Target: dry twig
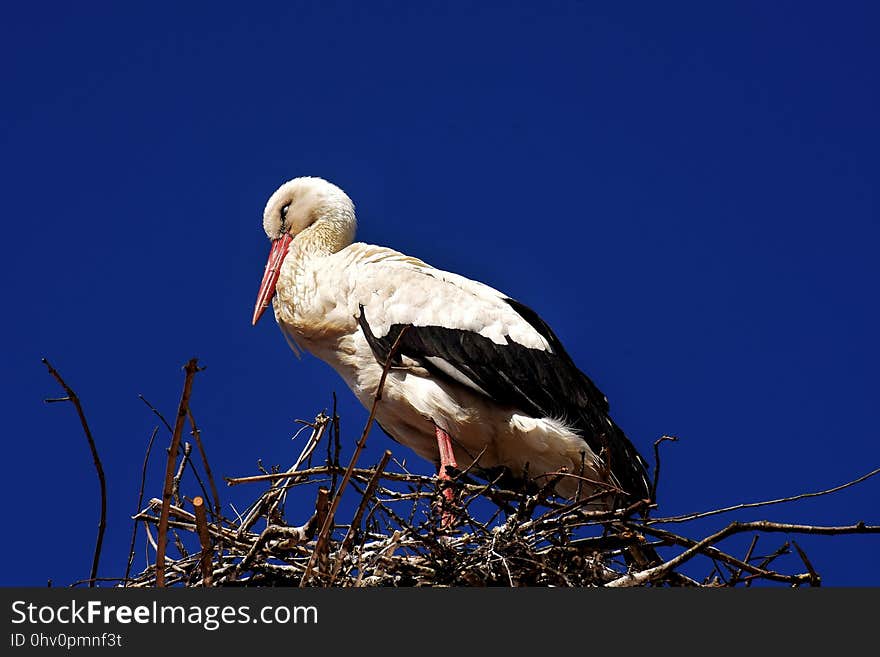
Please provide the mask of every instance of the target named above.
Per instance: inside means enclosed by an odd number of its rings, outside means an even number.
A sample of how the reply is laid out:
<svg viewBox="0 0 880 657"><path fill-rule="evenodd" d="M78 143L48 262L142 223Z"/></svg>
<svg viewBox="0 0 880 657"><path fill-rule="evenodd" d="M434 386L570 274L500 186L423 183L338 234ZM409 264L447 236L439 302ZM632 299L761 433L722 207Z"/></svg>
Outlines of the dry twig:
<svg viewBox="0 0 880 657"><path fill-rule="evenodd" d="M221 513L221 506L219 494L201 437L201 432L197 426L190 407L187 407L187 416L189 420L191 428L191 433L197 445L205 472L210 486L214 504L214 514L219 524Z"/></svg>
<svg viewBox="0 0 880 657"><path fill-rule="evenodd" d="M210 534L208 526L203 497L197 496L192 501L197 530L201 547L200 563L201 567L203 585L207 587L211 585L212 581L212 573L211 560L212 548Z"/></svg>
<svg viewBox="0 0 880 657"><path fill-rule="evenodd" d="M161 513L158 529L158 536L156 560L156 587L162 587L165 583L165 562L169 513L173 492L174 470L187 409L194 375L199 369L197 365L197 359L192 358L184 368L186 373L183 390L181 397L168 455Z"/></svg>
<svg viewBox="0 0 880 657"><path fill-rule="evenodd" d="M158 432L158 425L153 430L151 434L145 454L142 467L142 474L140 483L136 508L140 509L142 505L148 465L149 459L156 436ZM133 524L129 555L126 567L124 580L128 580L130 575L132 565L134 559L135 545L139 521L135 519Z"/></svg>
<svg viewBox="0 0 880 657"><path fill-rule="evenodd" d="M793 502L809 498L829 495L861 483L879 474L880 468L877 468L855 479L825 490L803 493L792 496L756 502L738 504L708 511L661 518L654 518L649 522L658 524L688 522L694 520L721 514L740 510Z"/></svg>
<svg viewBox="0 0 880 657"><path fill-rule="evenodd" d="M42 358L43 363L65 392L67 396L63 398L45 399L47 403L66 401L70 401L75 407L90 449L100 486L100 516L97 535L89 581L89 587L93 587L97 578L97 574L106 525L107 505L107 491L105 475L97 449L78 396L46 358Z"/></svg>

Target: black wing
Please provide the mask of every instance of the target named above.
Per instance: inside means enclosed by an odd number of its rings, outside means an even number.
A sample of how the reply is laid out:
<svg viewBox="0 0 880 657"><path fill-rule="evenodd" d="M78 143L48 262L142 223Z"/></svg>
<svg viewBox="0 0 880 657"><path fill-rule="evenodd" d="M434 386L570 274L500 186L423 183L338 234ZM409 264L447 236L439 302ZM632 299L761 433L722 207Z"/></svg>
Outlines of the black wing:
<svg viewBox="0 0 880 657"><path fill-rule="evenodd" d="M533 418L549 417L563 422L581 435L593 453L601 456L617 484L634 499L650 496L646 463L624 433L609 416L607 399L589 378L579 370L548 325L530 308L512 299L504 300L549 343L550 350L528 348L508 338L503 346L475 332L439 326L409 326L401 338L393 363L400 365L402 356L410 358L436 376L462 383L462 375L473 383L470 387L498 402L516 408ZM384 365L394 344L406 325L394 324L381 339L373 334L361 305L358 321L377 361Z"/></svg>

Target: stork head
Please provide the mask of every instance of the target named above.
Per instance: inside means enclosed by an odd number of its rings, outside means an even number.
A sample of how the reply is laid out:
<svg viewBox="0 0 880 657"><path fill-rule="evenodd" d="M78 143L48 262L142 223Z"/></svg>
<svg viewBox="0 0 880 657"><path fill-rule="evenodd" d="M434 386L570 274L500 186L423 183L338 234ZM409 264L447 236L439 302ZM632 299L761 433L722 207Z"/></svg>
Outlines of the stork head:
<svg viewBox="0 0 880 657"><path fill-rule="evenodd" d="M285 183L274 192L267 202L263 217L263 227L272 244L256 303L252 323L256 324L274 296L281 266L293 241L305 251L329 254L334 253L352 243L355 234L356 220L352 201L340 188L323 179L315 177L299 177Z"/></svg>

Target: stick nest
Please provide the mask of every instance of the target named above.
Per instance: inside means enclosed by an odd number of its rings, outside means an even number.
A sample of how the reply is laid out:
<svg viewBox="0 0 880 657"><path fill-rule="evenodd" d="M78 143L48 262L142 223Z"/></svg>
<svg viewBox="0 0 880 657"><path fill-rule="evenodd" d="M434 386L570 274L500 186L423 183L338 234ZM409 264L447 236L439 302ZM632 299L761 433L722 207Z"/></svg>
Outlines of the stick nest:
<svg viewBox="0 0 880 657"><path fill-rule="evenodd" d="M214 585L259 586L273 585L296 586L585 586L608 582L621 576L613 563L626 546L646 540L635 531L621 529L603 534L602 529L609 520L627 518L626 512L610 513L591 511L549 496L550 484L533 493L503 489L493 484L471 482L464 472L448 484L456 490L456 504L450 505L442 494L438 478L410 473L400 463L389 469L390 451L373 468L345 468L338 463L339 448L329 449L324 465L310 468L306 453L287 471L226 480L231 485L268 486L243 515L234 521L215 515L207 524L210 552L209 566L202 562L201 551L187 554L182 536L198 542L199 526L195 513L172 503L170 527L181 558L172 563L165 583L201 587L207 578ZM314 500L314 513L300 525L286 519L285 506L290 498ZM346 475L353 503L346 520L330 514L333 499ZM335 420L320 414L311 426L313 432L305 449L313 451ZM156 497L134 518L157 529L162 500ZM127 584L131 586L155 586L155 568L153 564ZM600 531L596 536L583 536L587 527ZM444 513L455 520L444 526Z"/></svg>
<svg viewBox="0 0 880 657"><path fill-rule="evenodd" d="M166 563L165 585L357 587L367 586L432 587L463 586L747 586L757 579L794 585L819 585L820 577L795 541L786 541L768 554L759 555L754 551L760 534L781 531L796 533L854 533L879 530L862 524L844 527L819 527L762 522L732 523L719 533L698 540L664 530L642 514L653 506L648 499L616 511L595 510L588 499L576 504L550 494L559 477L549 479L541 490L507 490L491 482L476 482L460 471L447 485L435 477L411 473L387 451L374 467L356 467L358 449L347 468L340 464L338 417L319 414L313 423L304 423L312 433L292 468L226 480L228 485L258 486L263 490L246 511L232 521L213 509L199 521L198 506L206 506L202 498L176 500L169 507L169 543L175 545L179 557ZM747 553L739 558L714 545L729 535L744 532L755 533ZM158 532L162 499L154 498L134 518L147 526L149 539L155 548L152 529ZM682 573L682 565L700 555L713 561L712 571L699 581ZM314 503L311 518L287 518L286 502L296 498L299 511L304 499ZM774 561L792 552L799 557L802 568L794 573L776 570ZM156 585L155 563L124 584L137 587ZM664 546L679 548L674 557L664 560L654 551ZM311 465L322 441L327 445L322 465ZM449 505L440 487L453 486L457 502ZM196 550L188 551L186 545L196 543Z"/></svg>
<svg viewBox="0 0 880 657"><path fill-rule="evenodd" d="M300 422L311 432L293 466L238 478L225 478L228 485L250 485L263 490L247 509L227 518L189 402L195 374L202 369L190 359L174 427L141 396L171 435L162 495L143 504L147 465L159 427L154 428L147 449L124 577L97 577L107 509L104 471L78 396L47 360L43 361L66 395L46 402L69 402L75 407L93 458L101 492L101 511L90 577L73 585L112 581L126 587L177 586L421 587L478 586L553 586L566 587L693 586L716 587L750 586L755 581L818 586L822 579L800 545L790 538L768 552L757 548L760 537L772 534L880 534L880 525L855 524L835 526L794 524L765 521L733 522L711 535L695 538L663 526L693 528L693 523L707 517L836 493L880 474L880 468L830 489L679 516L657 518L655 502L645 499L613 512L596 508L598 499L615 491L601 490L577 503L558 498L551 493L561 477L576 475L560 471L529 490L508 490L493 482L476 482L465 470L449 473L451 480L411 473L387 451L372 468L358 467L391 361L389 357L367 422L347 466L340 464L339 416L320 413L313 422ZM140 574L131 575L139 528L144 527L147 543L147 565ZM753 538L741 557L717 546L729 536L751 532ZM655 466L651 497L656 497L660 465L659 444L675 439L665 435L654 443ZM191 473L202 494L191 498L180 492L186 471ZM698 579L684 571L699 556L712 568ZM187 419L202 465L196 466L192 443L181 441ZM290 517L286 503L293 498L292 515L313 507L309 518ZM455 502L449 503L444 494L446 485L453 487ZM313 465L317 454L326 448L323 464Z"/></svg>

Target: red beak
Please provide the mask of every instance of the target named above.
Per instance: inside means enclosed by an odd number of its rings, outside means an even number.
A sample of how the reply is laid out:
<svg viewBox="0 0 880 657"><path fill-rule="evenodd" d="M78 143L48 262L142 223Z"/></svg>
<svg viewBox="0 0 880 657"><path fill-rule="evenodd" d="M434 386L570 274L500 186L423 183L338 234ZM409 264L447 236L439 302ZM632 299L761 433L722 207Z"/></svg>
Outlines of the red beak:
<svg viewBox="0 0 880 657"><path fill-rule="evenodd" d="M272 240L272 244L256 303L252 322L255 326L269 305L276 291L276 286L282 263L287 254L292 237L288 232L279 238Z"/></svg>

